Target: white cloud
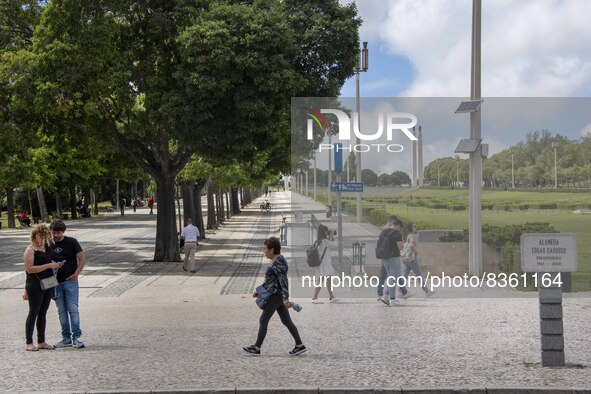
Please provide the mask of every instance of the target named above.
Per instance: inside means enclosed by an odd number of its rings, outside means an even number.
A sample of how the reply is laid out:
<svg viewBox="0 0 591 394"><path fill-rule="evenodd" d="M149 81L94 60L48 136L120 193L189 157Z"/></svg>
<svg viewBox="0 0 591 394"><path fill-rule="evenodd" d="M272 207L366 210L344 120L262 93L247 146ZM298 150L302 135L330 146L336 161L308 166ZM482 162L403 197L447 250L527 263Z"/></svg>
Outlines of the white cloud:
<svg viewBox="0 0 591 394"><path fill-rule="evenodd" d="M587 96L591 91L591 26L588 17L591 13L591 2L587 0L496 0L482 2L482 95L504 97L516 96L535 97ZM382 40L388 52L407 57L416 69L416 78L402 95L415 96L468 96L470 89L471 26L472 2L468 0L365 0L356 2L364 22L360 33L362 40Z"/></svg>
<svg viewBox="0 0 591 394"><path fill-rule="evenodd" d="M396 88L400 86L400 80L393 78L385 78L376 81L364 83L363 86L364 91L369 91L380 90L390 88Z"/></svg>
<svg viewBox="0 0 591 394"><path fill-rule="evenodd" d="M583 137L587 135L591 135L591 123L588 123L582 130L581 128L580 136Z"/></svg>

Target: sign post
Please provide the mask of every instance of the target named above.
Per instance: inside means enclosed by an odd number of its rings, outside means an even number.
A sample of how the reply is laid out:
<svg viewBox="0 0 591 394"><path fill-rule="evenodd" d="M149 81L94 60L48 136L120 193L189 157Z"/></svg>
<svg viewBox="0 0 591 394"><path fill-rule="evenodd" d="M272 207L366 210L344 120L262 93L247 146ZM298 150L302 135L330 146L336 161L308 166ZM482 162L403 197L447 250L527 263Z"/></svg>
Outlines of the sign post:
<svg viewBox="0 0 591 394"><path fill-rule="evenodd" d="M562 288L561 272L573 272L577 270L577 257L576 234L537 233L539 234L521 234L521 268L523 272L534 272L534 282L539 288L540 322L541 336L542 366L565 366L563 327Z"/></svg>
<svg viewBox="0 0 591 394"><path fill-rule="evenodd" d="M342 227L342 198L341 191L337 191L337 226L338 248L338 253L339 271L343 273L343 266L342 262L343 258L343 250ZM343 157L342 147L342 143L336 143L335 145L334 165L337 176L337 182L341 182L341 177L343 164L342 155Z"/></svg>
<svg viewBox="0 0 591 394"><path fill-rule="evenodd" d="M338 181L330 183L330 190L333 192L337 192L337 201L338 217L337 228L338 246L339 266L339 270L343 272L342 258L343 252L342 215L342 201L341 196L342 192L356 192L358 193L363 192L363 183L355 182L340 182L341 177L341 173L338 173L337 177ZM336 160L336 154L335 157Z"/></svg>

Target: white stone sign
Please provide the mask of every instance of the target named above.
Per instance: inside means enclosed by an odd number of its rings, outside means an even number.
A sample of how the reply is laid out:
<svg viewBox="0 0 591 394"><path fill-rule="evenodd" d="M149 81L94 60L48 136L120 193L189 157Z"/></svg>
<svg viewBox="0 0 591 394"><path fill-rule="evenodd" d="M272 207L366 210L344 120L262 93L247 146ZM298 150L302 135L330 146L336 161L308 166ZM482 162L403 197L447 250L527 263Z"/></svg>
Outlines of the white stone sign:
<svg viewBox="0 0 591 394"><path fill-rule="evenodd" d="M521 268L523 272L575 272L578 268L577 251L576 234L562 233L538 233L534 234L521 234Z"/></svg>

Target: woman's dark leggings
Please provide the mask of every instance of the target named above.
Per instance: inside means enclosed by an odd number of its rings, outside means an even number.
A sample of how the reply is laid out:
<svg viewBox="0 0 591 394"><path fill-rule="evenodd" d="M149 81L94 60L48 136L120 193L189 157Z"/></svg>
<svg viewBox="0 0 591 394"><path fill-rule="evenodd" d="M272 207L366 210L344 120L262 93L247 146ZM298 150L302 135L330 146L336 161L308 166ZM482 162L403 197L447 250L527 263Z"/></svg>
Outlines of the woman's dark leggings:
<svg viewBox="0 0 591 394"><path fill-rule="evenodd" d="M50 304L53 293L55 289L51 289L42 291L38 279L34 278L35 279L27 279L26 284L26 289L28 297L29 307L29 312L26 321L26 344L33 344L33 333L36 323L38 343L45 343L46 314Z"/></svg>
<svg viewBox="0 0 591 394"><path fill-rule="evenodd" d="M261 347L267 333L268 324L275 311L279 314L281 321L288 329L295 341L296 345L302 344L298 331L291 318L288 310L283 303L282 297L278 292L272 295L264 309L260 318L260 322L257 340L254 346Z"/></svg>

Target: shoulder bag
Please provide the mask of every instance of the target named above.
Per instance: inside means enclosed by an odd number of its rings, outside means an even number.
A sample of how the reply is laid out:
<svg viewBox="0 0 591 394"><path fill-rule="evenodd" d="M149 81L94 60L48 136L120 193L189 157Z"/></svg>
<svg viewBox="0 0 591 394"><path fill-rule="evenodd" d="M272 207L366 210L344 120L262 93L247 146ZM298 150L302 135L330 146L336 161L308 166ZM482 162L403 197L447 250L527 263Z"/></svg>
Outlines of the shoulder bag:
<svg viewBox="0 0 591 394"><path fill-rule="evenodd" d="M42 279L40 279L35 273L35 276L39 279L40 285L40 286L43 291L51 289L57 286L58 282L56 276L53 274L49 277Z"/></svg>
<svg viewBox="0 0 591 394"><path fill-rule="evenodd" d="M260 309L264 309L266 305L267 301L268 302L272 295L264 286L265 285L260 285L256 288L257 296L257 297L255 301L257 305Z"/></svg>

